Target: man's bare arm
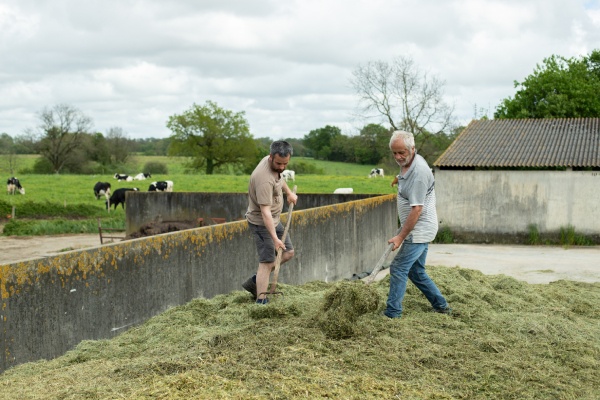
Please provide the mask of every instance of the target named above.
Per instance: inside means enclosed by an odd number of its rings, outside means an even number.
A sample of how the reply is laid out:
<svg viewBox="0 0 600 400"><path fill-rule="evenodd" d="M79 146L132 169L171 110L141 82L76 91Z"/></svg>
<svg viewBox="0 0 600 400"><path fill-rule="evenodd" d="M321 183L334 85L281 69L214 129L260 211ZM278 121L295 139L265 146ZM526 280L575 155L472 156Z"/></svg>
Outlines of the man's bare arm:
<svg viewBox="0 0 600 400"><path fill-rule="evenodd" d="M422 211L423 206L418 206L412 206L409 214L405 222L402 226L401 232L396 236L389 240L388 239L388 243L394 243L393 251L399 248L402 243L414 228L419 218Z"/></svg>

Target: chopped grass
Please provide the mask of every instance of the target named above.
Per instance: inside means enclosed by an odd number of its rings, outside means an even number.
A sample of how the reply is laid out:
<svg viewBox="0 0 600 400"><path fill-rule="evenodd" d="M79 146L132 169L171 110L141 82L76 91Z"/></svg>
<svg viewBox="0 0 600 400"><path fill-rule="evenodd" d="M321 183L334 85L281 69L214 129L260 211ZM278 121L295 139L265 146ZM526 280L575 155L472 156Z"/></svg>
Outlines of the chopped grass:
<svg viewBox="0 0 600 400"><path fill-rule="evenodd" d="M389 278L364 287L361 282L311 282L301 286L277 285L284 293L265 306L255 305L247 292L237 291L210 299L197 299L168 311L110 340L86 341L60 358L20 365L5 372L0 383L0 399L143 399L158 398L179 399L202 398L239 399L339 398L350 399L400 398L407 399L597 399L600 394L600 284L560 281L545 285L527 284L503 275L487 276L477 271L458 268L429 267L429 272L459 315L454 317L430 312L430 306L418 290L409 283L402 320L391 320L381 315L389 285ZM328 318L341 325L353 320L351 331L339 336L322 323Z"/></svg>

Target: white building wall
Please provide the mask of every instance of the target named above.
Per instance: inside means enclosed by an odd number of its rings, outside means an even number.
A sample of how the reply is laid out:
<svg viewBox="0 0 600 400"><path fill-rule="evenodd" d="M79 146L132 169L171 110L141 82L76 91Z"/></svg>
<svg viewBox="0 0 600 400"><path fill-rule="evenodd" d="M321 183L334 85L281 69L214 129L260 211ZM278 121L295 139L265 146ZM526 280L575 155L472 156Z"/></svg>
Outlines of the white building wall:
<svg viewBox="0 0 600 400"><path fill-rule="evenodd" d="M438 217L440 221L440 227L446 226L453 230L468 232L497 234L526 233L530 224L536 224L540 233L558 232L563 227L572 226L578 234L600 234L600 171L480 171L442 170L436 169L435 173Z"/></svg>

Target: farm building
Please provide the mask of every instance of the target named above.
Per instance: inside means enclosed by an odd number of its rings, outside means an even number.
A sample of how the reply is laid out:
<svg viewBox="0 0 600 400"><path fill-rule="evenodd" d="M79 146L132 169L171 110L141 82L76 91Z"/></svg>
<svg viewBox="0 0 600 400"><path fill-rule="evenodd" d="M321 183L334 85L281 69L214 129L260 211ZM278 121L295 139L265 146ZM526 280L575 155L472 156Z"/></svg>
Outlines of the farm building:
<svg viewBox="0 0 600 400"><path fill-rule="evenodd" d="M532 232L536 232L542 238L550 238L570 230L600 242L600 118L553 119L477 120L471 122L452 144L433 164L436 180L437 209L441 228L449 229L455 237L474 242L498 242L525 243Z"/></svg>

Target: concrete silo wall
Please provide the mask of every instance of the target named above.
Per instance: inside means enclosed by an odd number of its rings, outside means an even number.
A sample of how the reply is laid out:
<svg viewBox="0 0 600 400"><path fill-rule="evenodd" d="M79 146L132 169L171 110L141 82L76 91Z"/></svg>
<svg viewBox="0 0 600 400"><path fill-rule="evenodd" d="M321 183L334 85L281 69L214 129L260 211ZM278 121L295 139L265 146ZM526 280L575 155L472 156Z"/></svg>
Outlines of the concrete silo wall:
<svg viewBox="0 0 600 400"><path fill-rule="evenodd" d="M172 307L186 303L197 297L207 298L241 289L240 283L256 271L258 263L255 247L246 222L242 220L216 225L125 241L88 249L68 252L55 256L0 266L0 288L2 300L0 340L3 345L0 366L2 370L21 363L60 356L83 340L110 338ZM309 209L294 211L290 234L296 250L296 257L280 269L279 281L288 284L300 284L314 280L334 281L349 277L354 273L371 270L387 246L387 240L397 228L395 195L386 195Z"/></svg>

